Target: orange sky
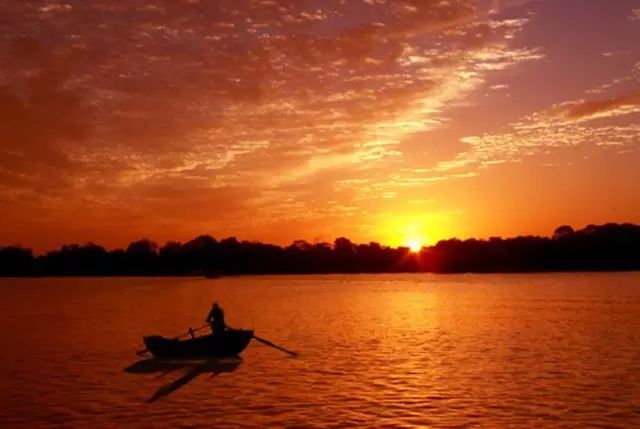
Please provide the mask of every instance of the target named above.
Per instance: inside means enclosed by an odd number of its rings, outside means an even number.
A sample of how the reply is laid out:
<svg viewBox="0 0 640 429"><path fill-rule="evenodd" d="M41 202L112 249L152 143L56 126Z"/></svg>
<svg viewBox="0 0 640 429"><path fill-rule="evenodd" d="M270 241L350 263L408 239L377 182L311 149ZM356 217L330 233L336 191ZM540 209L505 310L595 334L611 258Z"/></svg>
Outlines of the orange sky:
<svg viewBox="0 0 640 429"><path fill-rule="evenodd" d="M26 1L0 0L0 209L0 245L18 243L42 251L64 243L93 241L112 248L146 236L159 242L189 239L203 233L286 244L296 239L331 241L341 235L359 242L378 241L395 246L416 239L427 244L442 238L527 234L550 235L556 226L569 223L576 227L610 221L640 223L640 4L635 0L600 1L473 0L236 0Z"/></svg>

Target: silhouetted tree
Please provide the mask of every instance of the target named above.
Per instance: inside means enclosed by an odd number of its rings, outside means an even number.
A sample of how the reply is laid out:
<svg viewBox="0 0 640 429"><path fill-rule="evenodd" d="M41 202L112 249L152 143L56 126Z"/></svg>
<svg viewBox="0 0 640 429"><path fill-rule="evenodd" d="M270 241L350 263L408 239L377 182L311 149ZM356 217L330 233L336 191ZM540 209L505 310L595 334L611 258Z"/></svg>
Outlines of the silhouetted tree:
<svg viewBox="0 0 640 429"><path fill-rule="evenodd" d="M22 248L17 246L10 246L8 247L0 248L0 275L5 276L18 276L29 275L32 271L34 258L31 250Z"/></svg>
<svg viewBox="0 0 640 429"><path fill-rule="evenodd" d="M349 239L342 237L335 239L333 248L334 264L335 270L339 272L356 272L355 260L356 254L354 244Z"/></svg>
<svg viewBox="0 0 640 429"><path fill-rule="evenodd" d="M565 239L570 237L574 235L574 230L571 226L567 225L564 225L559 227L554 231L553 238L554 240Z"/></svg>
<svg viewBox="0 0 640 429"><path fill-rule="evenodd" d="M240 241L233 236L219 241L207 235L200 236L186 243L168 242L160 248L152 241L145 239L131 242L126 250L117 249L110 251L92 243L82 245L70 244L35 258L30 250L15 246L0 248L0 276L50 275L198 275L213 273L232 275L242 274L388 272L429 272L448 273L471 272L522 272L576 270L640 270L640 226L629 224L606 224L601 226L591 225L575 231L568 224L557 228L552 237L536 237L532 236L509 238L492 237L488 240L466 239L455 239L444 240L415 254L405 247L393 248L376 243L356 244L344 237L337 238L332 245L328 243L309 243L300 239L285 247L256 242Z"/></svg>
<svg viewBox="0 0 640 429"><path fill-rule="evenodd" d="M158 250L158 260L159 266L163 274L176 275L187 275L191 273L189 261L181 243L173 241L169 241Z"/></svg>
<svg viewBox="0 0 640 429"><path fill-rule="evenodd" d="M208 235L201 235L183 245L183 250L186 261L188 261L188 271L194 274L206 272L212 272L219 271L220 267L219 259L220 259L218 242L212 237Z"/></svg>
<svg viewBox="0 0 640 429"><path fill-rule="evenodd" d="M142 239L129 244L126 251L127 257L127 265L125 269L127 274L136 275L148 275L157 274L159 270L155 267L158 257L158 247L156 243L146 239Z"/></svg>

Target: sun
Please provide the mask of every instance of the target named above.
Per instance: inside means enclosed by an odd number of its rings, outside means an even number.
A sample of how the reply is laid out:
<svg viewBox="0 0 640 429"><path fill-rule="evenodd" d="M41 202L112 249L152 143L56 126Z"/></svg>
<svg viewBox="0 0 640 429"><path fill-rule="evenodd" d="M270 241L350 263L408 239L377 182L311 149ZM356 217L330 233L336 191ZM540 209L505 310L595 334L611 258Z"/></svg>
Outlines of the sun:
<svg viewBox="0 0 640 429"><path fill-rule="evenodd" d="M416 253L420 252L423 246L423 244L421 240L416 238L412 238L412 239L407 240L405 244L409 248L411 252Z"/></svg>

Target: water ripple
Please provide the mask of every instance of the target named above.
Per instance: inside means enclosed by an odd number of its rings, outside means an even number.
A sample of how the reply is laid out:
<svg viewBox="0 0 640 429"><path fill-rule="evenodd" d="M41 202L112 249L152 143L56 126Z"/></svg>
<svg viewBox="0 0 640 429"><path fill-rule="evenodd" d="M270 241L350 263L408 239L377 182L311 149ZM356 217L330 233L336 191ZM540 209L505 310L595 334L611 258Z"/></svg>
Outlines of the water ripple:
<svg viewBox="0 0 640 429"><path fill-rule="evenodd" d="M429 275L250 277L214 280L188 279L62 279L0 280L0 330L6 342L0 358L0 427L288 427L292 428L377 427L640 427L640 333L640 274L636 273L615 274L615 288L605 275L570 275L434 276ZM255 327L259 335L298 351L301 357L295 360L257 343L249 346L239 364L149 365L148 361L136 366L135 353L142 334L161 332L170 335L203 318L211 299L220 301L234 326Z"/></svg>

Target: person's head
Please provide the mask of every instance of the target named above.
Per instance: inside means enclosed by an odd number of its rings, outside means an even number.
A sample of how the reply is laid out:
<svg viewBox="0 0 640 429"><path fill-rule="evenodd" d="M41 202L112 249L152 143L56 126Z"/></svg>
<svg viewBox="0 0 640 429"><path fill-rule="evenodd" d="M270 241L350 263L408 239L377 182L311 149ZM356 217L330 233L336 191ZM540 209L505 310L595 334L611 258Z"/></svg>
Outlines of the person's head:
<svg viewBox="0 0 640 429"><path fill-rule="evenodd" d="M212 306L212 308L217 309L219 308L219 306L217 302L214 302Z"/></svg>

